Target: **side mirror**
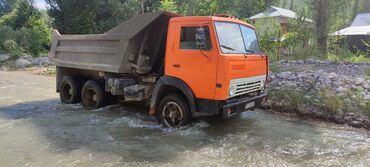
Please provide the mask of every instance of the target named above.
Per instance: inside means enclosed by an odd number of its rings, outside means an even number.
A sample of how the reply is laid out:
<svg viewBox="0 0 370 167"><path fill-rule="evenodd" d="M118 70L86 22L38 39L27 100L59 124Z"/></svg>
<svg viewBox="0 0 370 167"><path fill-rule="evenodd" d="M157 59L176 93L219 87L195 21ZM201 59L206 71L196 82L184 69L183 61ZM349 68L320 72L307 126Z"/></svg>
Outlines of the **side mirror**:
<svg viewBox="0 0 370 167"><path fill-rule="evenodd" d="M197 28L195 33L196 41L197 48L202 50L205 49L206 49L206 37L204 28L200 27L201 28Z"/></svg>

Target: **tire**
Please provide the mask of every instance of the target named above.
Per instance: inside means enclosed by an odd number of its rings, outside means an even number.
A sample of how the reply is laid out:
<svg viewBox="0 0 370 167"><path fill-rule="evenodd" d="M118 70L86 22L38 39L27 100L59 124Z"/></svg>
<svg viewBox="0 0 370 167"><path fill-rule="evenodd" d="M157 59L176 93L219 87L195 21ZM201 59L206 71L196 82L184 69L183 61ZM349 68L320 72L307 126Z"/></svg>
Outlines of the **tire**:
<svg viewBox="0 0 370 167"><path fill-rule="evenodd" d="M190 122L192 117L191 116L190 109L188 104L186 100L181 96L175 94L171 94L166 96L161 100L157 112L158 116L158 120L164 127L177 128L188 125Z"/></svg>
<svg viewBox="0 0 370 167"><path fill-rule="evenodd" d="M84 108L90 110L97 109L104 106L105 104L105 93L102 88L97 82L93 80L88 80L84 85L82 89L81 95L82 99L82 104Z"/></svg>
<svg viewBox="0 0 370 167"><path fill-rule="evenodd" d="M60 98L62 103L71 104L79 103L81 100L81 84L77 77L68 76L64 76L62 79L62 80L59 85L59 92Z"/></svg>

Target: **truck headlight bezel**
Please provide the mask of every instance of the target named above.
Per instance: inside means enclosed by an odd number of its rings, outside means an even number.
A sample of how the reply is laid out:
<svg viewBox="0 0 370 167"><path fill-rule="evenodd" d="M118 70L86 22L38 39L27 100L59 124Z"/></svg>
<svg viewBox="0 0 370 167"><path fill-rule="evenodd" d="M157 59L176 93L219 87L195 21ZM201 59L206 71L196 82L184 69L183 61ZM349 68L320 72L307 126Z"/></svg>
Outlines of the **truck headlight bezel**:
<svg viewBox="0 0 370 167"><path fill-rule="evenodd" d="M235 95L235 86L231 86L229 89L229 92L228 93L230 97Z"/></svg>
<svg viewBox="0 0 370 167"><path fill-rule="evenodd" d="M265 88L265 81L261 81L261 92L264 92Z"/></svg>

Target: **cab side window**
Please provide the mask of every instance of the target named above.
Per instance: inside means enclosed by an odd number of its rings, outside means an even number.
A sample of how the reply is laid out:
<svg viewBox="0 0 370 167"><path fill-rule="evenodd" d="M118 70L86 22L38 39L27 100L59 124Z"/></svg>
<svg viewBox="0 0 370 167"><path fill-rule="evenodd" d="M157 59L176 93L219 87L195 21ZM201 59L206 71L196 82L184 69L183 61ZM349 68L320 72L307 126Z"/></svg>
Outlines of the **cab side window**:
<svg viewBox="0 0 370 167"><path fill-rule="evenodd" d="M180 49L187 50L199 50L199 48L197 48L196 39L196 29L200 27L194 26L190 26L192 27L183 27L181 28L180 41ZM211 50L212 48L212 44L211 44L209 28L210 27L207 26L203 27L205 33L206 41L206 46L204 50Z"/></svg>

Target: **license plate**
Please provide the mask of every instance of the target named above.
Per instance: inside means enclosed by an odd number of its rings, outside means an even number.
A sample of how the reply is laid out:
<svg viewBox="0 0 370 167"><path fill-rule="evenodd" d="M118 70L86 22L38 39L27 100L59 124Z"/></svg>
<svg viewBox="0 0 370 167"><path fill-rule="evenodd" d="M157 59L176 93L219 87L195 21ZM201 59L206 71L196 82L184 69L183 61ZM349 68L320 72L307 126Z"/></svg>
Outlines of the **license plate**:
<svg viewBox="0 0 370 167"><path fill-rule="evenodd" d="M245 106L245 108L246 110L254 107L255 106L255 102L249 102L251 103L247 103Z"/></svg>

